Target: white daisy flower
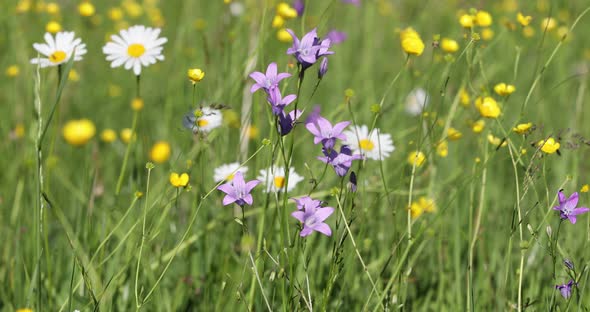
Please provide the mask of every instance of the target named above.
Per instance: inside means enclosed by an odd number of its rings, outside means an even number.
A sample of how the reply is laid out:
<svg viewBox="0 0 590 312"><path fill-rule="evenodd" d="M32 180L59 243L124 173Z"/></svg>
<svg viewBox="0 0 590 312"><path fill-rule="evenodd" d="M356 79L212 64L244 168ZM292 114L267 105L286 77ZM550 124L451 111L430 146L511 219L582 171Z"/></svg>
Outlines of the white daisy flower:
<svg viewBox="0 0 590 312"><path fill-rule="evenodd" d="M220 166L220 167L214 169L214 181L216 182L227 181L232 181L235 173L239 171L243 174L244 174L248 171L248 167L240 167L240 163L236 162L232 163L226 164Z"/></svg>
<svg viewBox="0 0 590 312"><path fill-rule="evenodd" d="M193 131L194 134L200 131L207 133L221 125L223 120L223 116L220 110L209 107L201 107L203 108L198 108L186 114L183 119L183 125L184 127Z"/></svg>
<svg viewBox="0 0 590 312"><path fill-rule="evenodd" d="M45 43L34 43L32 47L40 53L48 58L34 58L30 60L31 64L39 64L41 68L52 66L56 66L67 62L75 52L74 61L78 61L82 60L82 56L87 53L86 44L82 43L80 38L75 38L74 32L58 32L54 38L50 33L45 33L44 37Z"/></svg>
<svg viewBox="0 0 590 312"><path fill-rule="evenodd" d="M161 30L158 28L151 28L140 25L136 25L125 30L121 30L119 35L111 35L112 42L108 42L103 48L103 53L107 54L106 61L112 61L111 66L113 68L124 65L124 69L128 70L132 68L135 75L140 75L142 68L156 63L157 60L164 60L162 53L163 48L162 45L167 42L167 38L158 38Z"/></svg>
<svg viewBox="0 0 590 312"><path fill-rule="evenodd" d="M429 101L429 97L426 91L422 88L418 88L411 91L406 98L405 105L405 109L407 113L411 115L416 116L422 113L424 109L427 105Z"/></svg>
<svg viewBox="0 0 590 312"><path fill-rule="evenodd" d="M345 144L349 146L353 151L354 154L360 154L370 159L379 160L387 158L391 152L395 150L390 134L386 134L380 133L380 129L376 128L370 133L366 124L361 126L356 126L351 130L347 130L342 133L346 136Z"/></svg>
<svg viewBox="0 0 590 312"><path fill-rule="evenodd" d="M222 125L223 118L222 114L220 110L209 107L204 107L200 109L201 113L198 115L202 115L199 117L197 117L195 122L196 130L201 131L207 133L214 129Z"/></svg>
<svg viewBox="0 0 590 312"><path fill-rule="evenodd" d="M286 180L284 175L285 173L285 167L272 167L264 170L261 170L257 179L264 183L266 192L273 192L284 191L285 185ZM289 171L289 179L286 192L292 191L298 183L305 179L296 173L292 166Z"/></svg>

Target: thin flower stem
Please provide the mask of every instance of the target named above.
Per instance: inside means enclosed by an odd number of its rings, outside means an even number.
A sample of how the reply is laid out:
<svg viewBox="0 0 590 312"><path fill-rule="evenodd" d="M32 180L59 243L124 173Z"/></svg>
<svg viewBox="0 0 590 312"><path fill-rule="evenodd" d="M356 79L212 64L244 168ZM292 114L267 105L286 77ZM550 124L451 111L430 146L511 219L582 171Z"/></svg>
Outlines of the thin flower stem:
<svg viewBox="0 0 590 312"><path fill-rule="evenodd" d="M471 234L472 236L469 248L468 267L467 290L467 311L474 311L473 292L473 287L472 283L473 273L474 251L476 243L478 238L478 234L481 223L481 219L484 211L485 205L485 196L487 181L488 142L486 139L484 146L484 157L482 173L481 186L478 206L476 215L475 224L473 230Z"/></svg>
<svg viewBox="0 0 590 312"><path fill-rule="evenodd" d="M135 284L134 289L136 305L137 309L141 307L138 289L139 270L140 271L143 247L145 242L146 234L146 227L147 211L149 190L151 170L153 169L153 164L152 166L149 162L147 166L148 172L147 174L146 191L144 209L143 215L142 230L142 234L140 246L138 254L135 276Z"/></svg>
<svg viewBox="0 0 590 312"><path fill-rule="evenodd" d="M252 270L259 285L262 295L263 298L267 307L268 311L273 311L265 294L264 291L262 283L258 273L257 267L252 255L251 251L248 251L249 258L251 262L252 266Z"/></svg>
<svg viewBox="0 0 590 312"><path fill-rule="evenodd" d="M520 193L520 189L518 173L517 165L512 148L509 145L509 151L513 167L515 180L516 194L516 201L518 221L519 231L520 245L520 259L519 272L518 295L518 303L517 308L518 312L522 312L522 288L524 265L524 259L526 251L523 247L524 242L523 235L522 213L520 204L521 198Z"/></svg>
<svg viewBox="0 0 590 312"><path fill-rule="evenodd" d="M35 259L38 259L37 264L38 271L40 269L42 249L42 242L43 228L42 224L44 205L44 200L42 195L43 189L43 175L42 148L43 128L42 105L40 91L41 87L40 66L38 65L35 72L34 83L35 106L37 118L37 127L36 150L37 157L36 161L37 169L37 183L36 187L37 199L37 213L34 214L35 224L36 224L35 231L36 245ZM37 274L37 287L36 292L37 296L36 305L36 310L40 310L42 297L41 293L42 287L42 274Z"/></svg>
<svg viewBox="0 0 590 312"><path fill-rule="evenodd" d="M349 227L348 222L344 213L340 199L338 196L336 196L337 204L347 232L349 236L354 249L357 256L363 268L363 270L366 274L372 286L372 293L374 292L377 296L381 296L377 288L375 283L372 278L370 273L361 255L354 239L354 237ZM379 305L384 308L381 300L379 300Z"/></svg>
<svg viewBox="0 0 590 312"><path fill-rule="evenodd" d="M132 124L131 138L128 144L127 145L124 157L122 166L119 174L118 181L116 186L116 190L115 195L119 195L122 185L130 153L132 144L134 143L135 139L135 134L137 126L139 111L134 111L134 114Z"/></svg>

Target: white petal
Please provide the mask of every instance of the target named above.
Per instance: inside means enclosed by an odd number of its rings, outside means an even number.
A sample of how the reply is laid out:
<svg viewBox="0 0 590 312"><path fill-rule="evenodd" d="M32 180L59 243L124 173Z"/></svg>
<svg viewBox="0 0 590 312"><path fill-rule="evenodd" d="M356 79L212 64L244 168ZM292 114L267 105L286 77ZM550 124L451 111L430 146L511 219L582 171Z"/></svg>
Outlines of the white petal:
<svg viewBox="0 0 590 312"><path fill-rule="evenodd" d="M140 64L139 60L135 60L133 71L134 71L135 75L140 75L142 67L141 66L141 62Z"/></svg>

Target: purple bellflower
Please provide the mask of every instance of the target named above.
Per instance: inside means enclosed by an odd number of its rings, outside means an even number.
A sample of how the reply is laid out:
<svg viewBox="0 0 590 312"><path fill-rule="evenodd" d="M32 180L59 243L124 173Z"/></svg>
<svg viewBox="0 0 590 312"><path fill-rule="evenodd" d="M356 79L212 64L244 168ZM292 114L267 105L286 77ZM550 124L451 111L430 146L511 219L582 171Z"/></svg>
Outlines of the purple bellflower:
<svg viewBox="0 0 590 312"><path fill-rule="evenodd" d="M326 36L327 39L330 39L332 45L333 44L337 44L341 43L347 39L347 35L346 33L335 30L332 30L328 32Z"/></svg>
<svg viewBox="0 0 590 312"><path fill-rule="evenodd" d="M297 204L297 211L293 212L291 215L303 224L303 228L300 234L301 238L311 234L314 230L328 236L332 236L332 232L329 226L324 222L334 211L333 207L320 207L320 201L311 199L312 198L306 196L295 200Z"/></svg>
<svg viewBox="0 0 590 312"><path fill-rule="evenodd" d="M250 92L253 93L261 88L263 89L270 95L275 88L277 88L279 82L283 79L292 76L288 73L277 73L277 64L273 62L268 65L267 69L265 74L258 72L254 72L249 75L256 83L251 87Z"/></svg>
<svg viewBox="0 0 590 312"><path fill-rule="evenodd" d="M315 123L320 116L321 111L321 107L318 105L316 105L308 116L305 121L305 124L311 123Z"/></svg>
<svg viewBox="0 0 590 312"><path fill-rule="evenodd" d="M552 207L554 211L555 210L560 211L560 215L561 219L567 219L573 224L575 224L577 220L576 217L577 215L588 212L590 209L585 207L576 207L578 203L578 192L573 193L567 200L565 194L561 190L558 192L559 206Z"/></svg>
<svg viewBox="0 0 590 312"><path fill-rule="evenodd" d="M565 299L569 299L571 297L572 287L575 284L572 279L567 284L557 285L554 287L559 290L561 294Z"/></svg>
<svg viewBox="0 0 590 312"><path fill-rule="evenodd" d="M330 39L325 39L320 41L319 37L317 35L317 31L315 28L303 36L301 40L300 40L291 29L286 29L293 38L293 46L287 49L287 54L294 55L298 62L302 67L303 71L315 63L322 56L333 54L335 52L329 50L331 42Z"/></svg>
<svg viewBox="0 0 590 312"><path fill-rule="evenodd" d="M317 144L321 142L325 149L330 150L333 148L337 140L335 139L346 140L346 136L342 132L351 122L345 121L338 123L333 126L331 124L328 120L320 116L314 122L306 124L306 128L314 135L314 144Z"/></svg>
<svg viewBox="0 0 590 312"><path fill-rule="evenodd" d="M257 180L253 180L246 182L245 181L241 172L237 170L232 181L225 184L220 185L217 189L227 194L223 199L223 205L228 205L234 203L238 205L243 207L245 204L252 205L253 199L250 193L254 187L262 181Z"/></svg>
<svg viewBox="0 0 590 312"><path fill-rule="evenodd" d="M281 136L284 136L291 132L292 129L294 128L295 124L302 114L302 110L294 110L287 114L283 111L278 116L279 121L278 125L278 129Z"/></svg>
<svg viewBox="0 0 590 312"><path fill-rule="evenodd" d="M296 99L296 95L295 94L291 94L284 97L283 98L280 91L277 87L274 91L270 92L268 97L267 100L271 105L273 114L278 116L282 114L284 110L284 108Z"/></svg>
<svg viewBox="0 0 590 312"><path fill-rule="evenodd" d="M352 165L352 161L355 160L362 159L362 156L357 154L353 156L351 149L347 145L343 145L339 153L332 149L328 150L325 148L323 148L323 152L325 156L318 157L318 159L325 163L330 164L334 169L337 175L342 177L345 176Z"/></svg>

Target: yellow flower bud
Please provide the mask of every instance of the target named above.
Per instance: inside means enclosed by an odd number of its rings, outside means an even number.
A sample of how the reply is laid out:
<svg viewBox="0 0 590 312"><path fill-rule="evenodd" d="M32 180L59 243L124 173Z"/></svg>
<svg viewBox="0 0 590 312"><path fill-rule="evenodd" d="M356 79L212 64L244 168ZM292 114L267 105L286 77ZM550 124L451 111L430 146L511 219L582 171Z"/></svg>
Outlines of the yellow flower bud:
<svg viewBox="0 0 590 312"><path fill-rule="evenodd" d="M131 102L131 106L134 111L140 111L143 109L144 105L144 100L140 97L135 97Z"/></svg>
<svg viewBox="0 0 590 312"><path fill-rule="evenodd" d="M133 129L127 128L125 128L121 130L120 135L122 141L126 144L130 143L132 139L136 138L135 137L135 135L132 130Z"/></svg>
<svg viewBox="0 0 590 312"><path fill-rule="evenodd" d="M512 129L515 133L520 134L525 134L530 131L531 127L532 129L533 124L529 122L530 123L523 123L519 124L515 127Z"/></svg>
<svg viewBox="0 0 590 312"><path fill-rule="evenodd" d="M425 47L423 42L418 33L412 28L408 27L400 32L401 45L403 49L406 53L419 56L423 53Z"/></svg>
<svg viewBox="0 0 590 312"><path fill-rule="evenodd" d="M467 28L472 28L474 24L474 16L467 14L463 14L459 19L459 23L460 23L462 27Z"/></svg>
<svg viewBox="0 0 590 312"><path fill-rule="evenodd" d="M83 2L78 6L79 14L85 17L89 17L94 15L95 13L95 8L93 4L89 2Z"/></svg>
<svg viewBox="0 0 590 312"><path fill-rule="evenodd" d="M530 16L525 16L520 12L518 12L517 17L517 21L523 26L528 26L530 23L532 19L532 17Z"/></svg>
<svg viewBox="0 0 590 312"><path fill-rule="evenodd" d="M501 114L501 110L499 106L495 100L490 97L486 97L479 101L476 101L476 106L478 109L482 117L492 118L496 118Z"/></svg>
<svg viewBox="0 0 590 312"><path fill-rule="evenodd" d="M285 21L281 16L277 15L273 17L272 24L272 28L283 28Z"/></svg>
<svg viewBox="0 0 590 312"><path fill-rule="evenodd" d="M288 33L284 27L277 32L277 39L282 42L287 43L288 43L292 42L293 38L292 38L291 34Z"/></svg>
<svg viewBox="0 0 590 312"><path fill-rule="evenodd" d="M117 134L114 130L110 129L106 129L102 131L100 135L101 141L105 142L106 143L110 143L114 142L117 138Z"/></svg>
<svg viewBox="0 0 590 312"><path fill-rule="evenodd" d="M548 31L548 32L553 30L557 27L557 23L555 19L550 17L546 18L544 18L541 23L541 30L544 31Z"/></svg>
<svg viewBox="0 0 590 312"><path fill-rule="evenodd" d="M288 4L288 3L283 2L278 4L276 11L278 16L280 16L285 19L292 19L297 17L297 11Z"/></svg>
<svg viewBox="0 0 590 312"><path fill-rule="evenodd" d="M478 11L475 16L475 23L479 26L483 27L487 27L491 25L492 23L492 17L489 12L483 11Z"/></svg>
<svg viewBox="0 0 590 312"><path fill-rule="evenodd" d="M494 90L498 95L502 96L506 96L512 94L515 90L515 86L513 85L508 84L504 83L500 83L494 86Z"/></svg>
<svg viewBox="0 0 590 312"><path fill-rule="evenodd" d="M157 141L152 147L150 151L150 159L156 163L162 163L166 162L170 158L171 152L171 148L169 143L165 141Z"/></svg>
<svg viewBox="0 0 590 312"><path fill-rule="evenodd" d="M62 29L61 25L57 22L55 21L51 21L47 23L45 28L47 32L55 34L56 33L61 31Z"/></svg>
<svg viewBox="0 0 590 312"><path fill-rule="evenodd" d="M452 141L454 141L458 140L462 137L462 133L456 129L452 127L450 127L447 132L447 138Z"/></svg>
<svg viewBox="0 0 590 312"><path fill-rule="evenodd" d="M13 78L18 76L20 72L20 68L16 65L9 65L11 66L7 67L5 73L7 77Z"/></svg>
<svg viewBox="0 0 590 312"><path fill-rule="evenodd" d="M488 41L492 39L494 35L494 31L492 29L488 28L485 28L481 30L481 38L484 40Z"/></svg>
<svg viewBox="0 0 590 312"><path fill-rule="evenodd" d="M66 123L63 128L62 131L63 136L67 143L74 146L82 146L86 144L95 134L96 130L95 125L90 120L86 119L81 119L79 120L71 120Z"/></svg>
<svg viewBox="0 0 590 312"><path fill-rule="evenodd" d="M118 7L112 7L114 8L110 8L108 12L108 17L113 21L120 21L123 19L124 15L124 13L122 9Z"/></svg>
<svg viewBox="0 0 590 312"><path fill-rule="evenodd" d="M473 132L476 133L480 133L484 130L485 126L485 120L481 119L476 121L471 125L471 127Z"/></svg>
<svg viewBox="0 0 590 312"><path fill-rule="evenodd" d="M459 45L456 40L445 38L443 38L441 42L441 49L446 52L449 53L453 53L458 51L459 49Z"/></svg>

